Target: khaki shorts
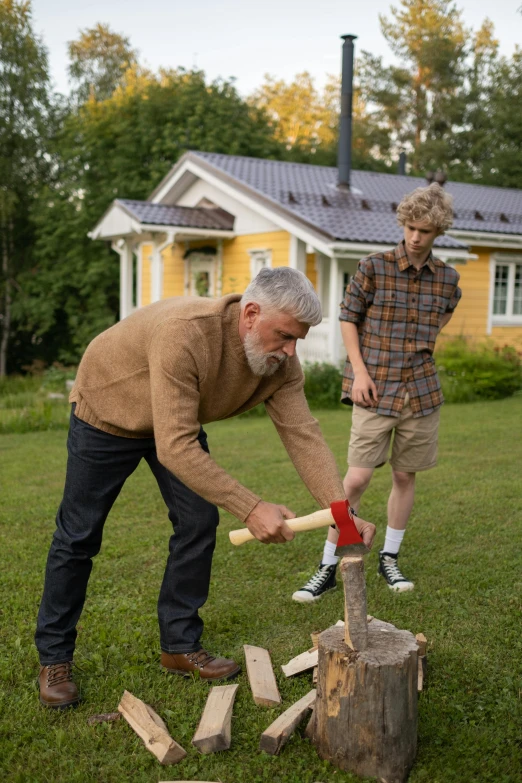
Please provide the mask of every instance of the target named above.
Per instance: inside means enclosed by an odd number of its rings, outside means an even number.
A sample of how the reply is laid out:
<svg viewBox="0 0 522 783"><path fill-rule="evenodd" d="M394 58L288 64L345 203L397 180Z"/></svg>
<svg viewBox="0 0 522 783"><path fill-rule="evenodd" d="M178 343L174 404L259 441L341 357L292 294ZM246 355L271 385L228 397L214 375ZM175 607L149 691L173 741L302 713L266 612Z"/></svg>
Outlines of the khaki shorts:
<svg viewBox="0 0 522 783"><path fill-rule="evenodd" d="M440 415L440 408L431 414L417 418L413 418L408 396L399 417L382 415L357 405L353 405L352 423L348 454L349 467L372 468L380 467L386 463L392 438L394 432L392 451L390 461L392 468L398 471L412 473L433 468L437 461L438 430Z"/></svg>

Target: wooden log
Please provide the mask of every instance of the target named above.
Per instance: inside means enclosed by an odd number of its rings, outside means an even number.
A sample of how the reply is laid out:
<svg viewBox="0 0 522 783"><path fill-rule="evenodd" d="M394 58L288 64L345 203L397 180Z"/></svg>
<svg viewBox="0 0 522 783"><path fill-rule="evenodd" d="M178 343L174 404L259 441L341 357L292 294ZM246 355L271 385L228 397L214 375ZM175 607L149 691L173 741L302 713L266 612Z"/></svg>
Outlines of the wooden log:
<svg viewBox="0 0 522 783"><path fill-rule="evenodd" d="M259 706L272 707L279 705L281 702L281 697L279 693L269 654L267 650L259 647L248 645L244 645L244 649L248 676L254 700Z"/></svg>
<svg viewBox="0 0 522 783"><path fill-rule="evenodd" d="M311 648L311 649L300 654L292 659L286 664L281 666L283 672L287 677L294 676L294 675L315 667L318 661L318 648Z"/></svg>
<svg viewBox="0 0 522 783"><path fill-rule="evenodd" d="M321 632L319 631L313 631L311 634L312 645L312 649L314 649L318 647L318 639Z"/></svg>
<svg viewBox="0 0 522 783"><path fill-rule="evenodd" d="M363 777L376 778L387 783L404 783L416 755L417 727L417 643L412 633L396 629L393 625L374 619L368 626L368 645L364 651L355 651L346 645L342 628L333 627L322 633L319 640L319 668L312 740L320 757L347 771Z"/></svg>
<svg viewBox="0 0 522 783"><path fill-rule="evenodd" d="M341 559L340 568L344 587L345 609L345 631L344 635L345 643L354 650L365 650L368 643L368 632L366 590L363 556L345 557Z"/></svg>
<svg viewBox="0 0 522 783"><path fill-rule="evenodd" d="M239 685L216 686L211 689L199 724L191 743L202 753L206 754L229 749L231 744L231 722L233 706L237 690Z"/></svg>
<svg viewBox="0 0 522 783"><path fill-rule="evenodd" d="M277 755L280 751L301 721L310 709L312 709L316 696L316 690L314 689L289 708L272 723L263 733L260 740L259 749L271 755Z"/></svg>
<svg viewBox="0 0 522 783"><path fill-rule="evenodd" d="M159 762L164 765L178 763L187 755L184 749L172 739L164 722L151 707L125 690L117 709L133 729L143 741L147 749L156 756Z"/></svg>
<svg viewBox="0 0 522 783"><path fill-rule="evenodd" d="M315 686L316 685L318 678L318 666L315 666L313 670L312 682Z"/></svg>

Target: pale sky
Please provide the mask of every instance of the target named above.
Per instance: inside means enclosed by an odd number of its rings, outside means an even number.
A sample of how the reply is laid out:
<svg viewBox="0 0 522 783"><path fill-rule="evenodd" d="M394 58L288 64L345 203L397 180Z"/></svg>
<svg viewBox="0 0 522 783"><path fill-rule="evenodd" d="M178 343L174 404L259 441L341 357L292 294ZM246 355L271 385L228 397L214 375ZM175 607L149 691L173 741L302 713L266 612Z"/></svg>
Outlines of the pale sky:
<svg viewBox="0 0 522 783"><path fill-rule="evenodd" d="M172 68L182 66L190 70L194 65L204 70L209 78L235 77L238 90L247 95L262 82L266 72L289 81L297 73L308 69L321 85L327 74L340 72L341 34L357 34L356 50L366 49L391 61L392 57L380 31L378 14L389 14L390 0L265 0L256 4L248 0L112 0L86 0L82 4L64 0L32 0L34 26L49 50L51 73L57 90L68 92L67 69L67 42L76 38L80 29L93 26L99 22L108 23L112 29L129 37L134 48L139 50L141 63L156 71L161 66ZM521 0L456 0L468 27L477 29L487 15L493 22L503 55L511 55L517 43L522 44L522 25Z"/></svg>

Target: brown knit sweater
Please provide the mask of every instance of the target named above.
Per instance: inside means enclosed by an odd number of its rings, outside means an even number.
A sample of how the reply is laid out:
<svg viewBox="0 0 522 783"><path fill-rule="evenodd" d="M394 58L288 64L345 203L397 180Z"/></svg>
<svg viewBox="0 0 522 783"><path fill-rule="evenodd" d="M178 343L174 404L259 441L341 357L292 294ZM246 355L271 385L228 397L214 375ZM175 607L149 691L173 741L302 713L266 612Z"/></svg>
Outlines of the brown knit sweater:
<svg viewBox="0 0 522 783"><path fill-rule="evenodd" d="M167 299L140 309L95 338L88 347L81 361L70 401L76 403L76 416L97 428L118 436L133 438L154 437L159 461L196 493L227 510L244 521L260 499L219 467L201 447L197 439L200 425L234 416L263 402L297 471L320 507L327 507L331 501L344 497L343 487L334 458L323 438L317 422L310 413L303 391L303 375L297 356L290 359L270 377L258 377L250 371L238 330L240 307L238 294L217 299L184 297Z"/></svg>

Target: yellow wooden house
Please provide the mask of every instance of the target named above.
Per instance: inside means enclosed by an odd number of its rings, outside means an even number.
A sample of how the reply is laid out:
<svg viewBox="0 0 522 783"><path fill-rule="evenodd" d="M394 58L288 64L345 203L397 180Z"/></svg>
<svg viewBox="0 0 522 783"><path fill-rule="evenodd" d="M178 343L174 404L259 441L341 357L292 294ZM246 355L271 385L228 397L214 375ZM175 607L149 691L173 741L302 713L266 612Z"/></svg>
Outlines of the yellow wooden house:
<svg viewBox="0 0 522 783"><path fill-rule="evenodd" d="M303 360L336 362L343 358L338 316L342 294L361 257L394 246L403 236L394 214L398 203L405 194L426 183L421 178L352 170L349 192L337 188L337 168L190 151L182 157L145 202L117 198L90 233L92 239L109 241L120 256L120 318L138 308L166 297L194 295L215 296L242 291L262 267L290 266L306 273L320 296L324 315L322 323L311 331L299 350ZM436 242L435 255L458 268L464 297L444 334L464 336L474 341L490 340L522 349L522 191L449 182L444 187L454 197L455 226Z"/></svg>

